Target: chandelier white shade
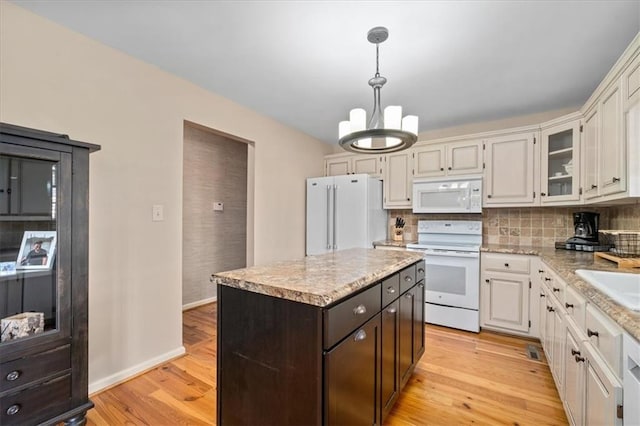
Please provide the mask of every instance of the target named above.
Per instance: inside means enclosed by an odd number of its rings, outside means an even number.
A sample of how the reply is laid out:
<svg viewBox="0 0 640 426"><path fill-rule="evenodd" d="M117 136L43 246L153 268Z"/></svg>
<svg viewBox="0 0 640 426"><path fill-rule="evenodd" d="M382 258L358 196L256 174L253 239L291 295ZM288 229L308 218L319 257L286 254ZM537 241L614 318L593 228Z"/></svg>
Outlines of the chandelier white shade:
<svg viewBox="0 0 640 426"><path fill-rule="evenodd" d="M385 153L398 151L409 148L416 142L418 130L418 117L413 115L402 116L402 106L388 106L382 111L380 101L380 90L387 80L379 75L379 44L388 38L388 30L383 27L375 27L369 31L367 37L370 42L376 44L376 75L368 81L374 92L374 109L367 125L366 112L363 108L351 109L348 121L341 121L338 126L339 136L339 143L342 148L348 151L360 153Z"/></svg>

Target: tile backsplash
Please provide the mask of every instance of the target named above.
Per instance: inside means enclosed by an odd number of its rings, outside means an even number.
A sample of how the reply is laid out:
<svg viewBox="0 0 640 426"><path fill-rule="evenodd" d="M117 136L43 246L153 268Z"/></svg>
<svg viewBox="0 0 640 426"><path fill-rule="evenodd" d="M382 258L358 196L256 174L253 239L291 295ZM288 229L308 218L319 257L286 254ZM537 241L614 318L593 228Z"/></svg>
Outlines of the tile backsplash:
<svg viewBox="0 0 640 426"><path fill-rule="evenodd" d="M573 219L572 214L579 211L586 211L600 213L599 229L615 229L640 230L640 203L631 205L604 207L584 206L570 207L510 208L499 208L483 209L482 214L415 214L410 210L390 210L388 235L391 236L396 217L402 217L405 221L405 241L417 240L417 220L483 220L483 242L491 244L531 245L553 247L556 241L564 241L574 235Z"/></svg>

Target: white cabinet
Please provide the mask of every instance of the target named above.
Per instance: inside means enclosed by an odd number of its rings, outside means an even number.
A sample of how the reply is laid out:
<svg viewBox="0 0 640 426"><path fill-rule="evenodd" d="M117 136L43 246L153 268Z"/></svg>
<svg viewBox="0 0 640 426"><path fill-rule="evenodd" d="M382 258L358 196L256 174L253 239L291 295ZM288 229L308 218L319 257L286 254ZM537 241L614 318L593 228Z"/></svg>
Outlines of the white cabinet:
<svg viewBox="0 0 640 426"><path fill-rule="evenodd" d="M530 335L532 319L537 320L536 316L538 311L537 306L530 312L530 295L531 291L530 266L533 259L529 256L494 253L481 253L481 304L480 309L481 327L523 335ZM536 315L530 315L534 311Z"/></svg>
<svg viewBox="0 0 640 426"><path fill-rule="evenodd" d="M583 345L585 369L585 382L584 403L585 407L584 418L584 424L589 425L603 425L622 426L623 422L622 418L618 414L618 406L622 405L623 391L622 385L618 379L614 376L600 357L595 349L588 343Z"/></svg>
<svg viewBox="0 0 640 426"><path fill-rule="evenodd" d="M564 401L565 410L570 424L574 426L581 426L583 423L584 401L584 362L581 351L580 340L576 337L572 327L570 325L566 330L566 345L564 353L565 372Z"/></svg>
<svg viewBox="0 0 640 426"><path fill-rule="evenodd" d="M601 143L599 151L599 195L605 195L623 192L626 188L625 143L622 128L623 124L622 113L622 96L619 82L604 93L600 102L599 101L601 132Z"/></svg>
<svg viewBox="0 0 640 426"><path fill-rule="evenodd" d="M381 177L382 173L381 161L382 157L378 155L357 154L353 155L348 155L338 154L338 155L325 156L325 176L334 176L350 174L368 174L374 177Z"/></svg>
<svg viewBox="0 0 640 426"><path fill-rule="evenodd" d="M593 199L599 195L598 188L598 148L600 143L599 128L599 121L600 117L598 108L594 108L586 112L583 127L584 153L582 162L583 188L584 199L587 200Z"/></svg>
<svg viewBox="0 0 640 426"><path fill-rule="evenodd" d="M542 205L563 204L573 204L580 199L580 123L579 114L572 114L569 121L548 125L543 125L541 132L541 144L540 201Z"/></svg>
<svg viewBox="0 0 640 426"><path fill-rule="evenodd" d="M482 140L466 140L441 144L417 146L413 149L413 163L413 177L427 177L452 176L482 173Z"/></svg>
<svg viewBox="0 0 640 426"><path fill-rule="evenodd" d="M383 176L384 198L383 204L384 208L404 208L408 209L412 208L412 169L411 165L412 155L407 151L386 154L383 158Z"/></svg>
<svg viewBox="0 0 640 426"><path fill-rule="evenodd" d="M485 140L485 163L486 167L484 177L484 196L483 205L489 207L524 206L532 206L536 204L535 183L538 175L537 168L537 151L535 143L536 137L533 132L523 132L514 134L496 137Z"/></svg>

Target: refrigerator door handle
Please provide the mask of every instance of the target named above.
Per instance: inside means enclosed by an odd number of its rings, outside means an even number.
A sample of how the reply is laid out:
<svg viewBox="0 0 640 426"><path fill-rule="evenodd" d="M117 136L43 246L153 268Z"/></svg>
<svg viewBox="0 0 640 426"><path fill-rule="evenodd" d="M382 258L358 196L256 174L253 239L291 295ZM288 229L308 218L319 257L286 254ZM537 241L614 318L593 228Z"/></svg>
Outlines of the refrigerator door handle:
<svg viewBox="0 0 640 426"><path fill-rule="evenodd" d="M337 248L336 234L337 224L337 208L338 210L337 201L337 191L338 187L335 183L333 186L334 189L333 194L333 249L336 250Z"/></svg>
<svg viewBox="0 0 640 426"><path fill-rule="evenodd" d="M330 225L331 211L331 185L327 185L326 190L327 188L327 209L326 216L327 224L326 228L327 232L326 239L326 247L329 251L332 247L331 242L331 229Z"/></svg>

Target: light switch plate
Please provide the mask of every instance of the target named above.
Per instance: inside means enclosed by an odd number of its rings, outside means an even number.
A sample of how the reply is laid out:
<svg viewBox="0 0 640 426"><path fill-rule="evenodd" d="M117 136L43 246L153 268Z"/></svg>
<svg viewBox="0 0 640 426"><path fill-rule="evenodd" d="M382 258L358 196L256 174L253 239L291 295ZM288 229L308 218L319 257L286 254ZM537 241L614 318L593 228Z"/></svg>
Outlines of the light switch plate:
<svg viewBox="0 0 640 426"><path fill-rule="evenodd" d="M213 210L216 211L223 211L224 208L223 203L224 202L214 202L213 205Z"/></svg>
<svg viewBox="0 0 640 426"><path fill-rule="evenodd" d="M153 205L152 210L152 221L163 221L164 219L163 205Z"/></svg>

